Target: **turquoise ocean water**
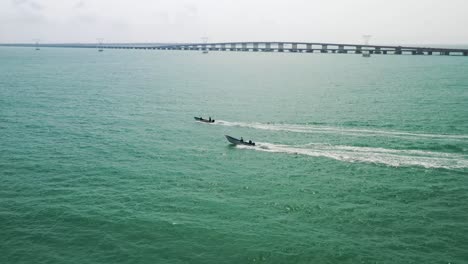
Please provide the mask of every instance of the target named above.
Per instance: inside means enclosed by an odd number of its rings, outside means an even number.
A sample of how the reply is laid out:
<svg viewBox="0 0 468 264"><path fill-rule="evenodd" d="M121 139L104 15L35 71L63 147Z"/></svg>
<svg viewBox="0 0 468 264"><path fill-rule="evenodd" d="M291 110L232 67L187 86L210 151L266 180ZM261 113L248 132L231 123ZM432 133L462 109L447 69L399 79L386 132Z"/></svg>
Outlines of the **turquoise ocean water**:
<svg viewBox="0 0 468 264"><path fill-rule="evenodd" d="M0 263L468 263L468 58L437 56L376 56L366 59L356 55L211 52L109 50L99 53L95 49L0 48ZM257 141L257 147L232 147L224 138L225 134ZM193 115L216 118L216 124L194 123Z"/></svg>

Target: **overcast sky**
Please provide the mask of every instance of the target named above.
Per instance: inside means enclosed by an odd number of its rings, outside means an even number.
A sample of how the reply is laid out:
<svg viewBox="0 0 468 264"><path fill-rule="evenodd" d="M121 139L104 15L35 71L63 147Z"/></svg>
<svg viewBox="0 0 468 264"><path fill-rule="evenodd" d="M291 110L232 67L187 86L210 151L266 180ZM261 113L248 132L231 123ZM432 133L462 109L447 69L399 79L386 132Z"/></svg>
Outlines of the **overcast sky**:
<svg viewBox="0 0 468 264"><path fill-rule="evenodd" d="M49 42L96 42L96 38L104 38L104 42L200 42L203 36L208 37L210 42L225 41L301 41L363 43L362 35L368 34L373 36L370 42L376 44L468 44L468 0L262 0L21 0L0 0L0 43L29 42L37 38L43 43Z"/></svg>

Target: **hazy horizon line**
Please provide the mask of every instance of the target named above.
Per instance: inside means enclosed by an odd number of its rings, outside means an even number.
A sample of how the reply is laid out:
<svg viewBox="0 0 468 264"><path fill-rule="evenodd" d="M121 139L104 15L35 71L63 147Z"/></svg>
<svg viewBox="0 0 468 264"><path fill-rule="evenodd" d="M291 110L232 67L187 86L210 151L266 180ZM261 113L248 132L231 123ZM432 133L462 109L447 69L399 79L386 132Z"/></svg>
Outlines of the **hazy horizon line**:
<svg viewBox="0 0 468 264"><path fill-rule="evenodd" d="M325 43L361 45L367 45L374 46L372 45L381 46L386 46L384 45L393 46L411 46L430 45L434 45L438 46L443 45L468 45L468 42L460 43L414 43L406 44L402 43L398 44L392 43L380 43L378 42L366 44L362 43L344 42L320 41L283 41L285 40L277 41L249 41L251 40L243 41L237 41L218 41L208 42L205 44L215 43L243 43L241 42L250 43L263 43L261 42L270 43L276 43L274 42L283 43ZM65 44L63 45L72 44L81 44L85 45L90 44L146 44L203 44L205 43L199 41L191 42L169 41L153 42L130 42L132 41L126 42L78 42L80 41L72 42L43 42L39 41L39 45L52 45ZM32 41L30 42L0 42L0 45L35 45L37 41Z"/></svg>

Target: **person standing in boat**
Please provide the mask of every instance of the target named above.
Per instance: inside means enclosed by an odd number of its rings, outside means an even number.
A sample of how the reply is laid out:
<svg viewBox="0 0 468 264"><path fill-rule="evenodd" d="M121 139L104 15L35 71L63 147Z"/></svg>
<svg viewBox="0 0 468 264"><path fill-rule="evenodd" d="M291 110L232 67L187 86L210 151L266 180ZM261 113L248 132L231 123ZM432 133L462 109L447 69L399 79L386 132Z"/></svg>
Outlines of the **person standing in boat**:
<svg viewBox="0 0 468 264"><path fill-rule="evenodd" d="M209 118L209 122L213 121L212 120L210 116Z"/></svg>
<svg viewBox="0 0 468 264"><path fill-rule="evenodd" d="M241 137L240 142L244 142L243 137Z"/></svg>

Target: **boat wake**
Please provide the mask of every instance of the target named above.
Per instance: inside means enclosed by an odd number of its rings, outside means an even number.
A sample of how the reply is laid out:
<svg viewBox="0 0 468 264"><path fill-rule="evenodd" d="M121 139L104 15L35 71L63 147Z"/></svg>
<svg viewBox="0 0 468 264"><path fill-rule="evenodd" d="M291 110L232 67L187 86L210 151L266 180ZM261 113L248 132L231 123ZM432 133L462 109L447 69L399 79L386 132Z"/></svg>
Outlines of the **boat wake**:
<svg viewBox="0 0 468 264"><path fill-rule="evenodd" d="M358 129L339 127L312 125L277 124L261 123L231 122L222 120L218 120L216 124L225 126L236 127L241 127L266 130L275 131L280 131L302 133L334 134L365 137L368 136L377 136L394 137L412 139L440 139L463 140L468 140L468 135L455 135L439 134L417 133L394 131L363 129Z"/></svg>
<svg viewBox="0 0 468 264"><path fill-rule="evenodd" d="M334 145L324 144L317 144L313 143L309 144L296 146L290 145L285 145L257 142L257 146L244 146L238 145L237 148L250 149L266 152L294 154L297 155L305 155L315 157L324 157L346 162L357 162L377 164L381 164L394 167L402 167L417 166L427 168L462 169L468 168L468 156L448 153L414 150L402 150L379 148Z"/></svg>

